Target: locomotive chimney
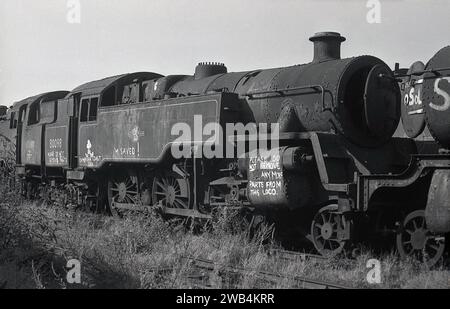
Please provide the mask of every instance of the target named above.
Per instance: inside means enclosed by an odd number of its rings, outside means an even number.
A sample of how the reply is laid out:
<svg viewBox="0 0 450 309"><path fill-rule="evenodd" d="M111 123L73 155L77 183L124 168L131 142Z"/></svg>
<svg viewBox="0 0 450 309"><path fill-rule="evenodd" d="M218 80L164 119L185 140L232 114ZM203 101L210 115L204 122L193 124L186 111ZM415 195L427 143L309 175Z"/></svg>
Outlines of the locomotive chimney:
<svg viewBox="0 0 450 309"><path fill-rule="evenodd" d="M336 60L341 58L341 43L347 40L339 34L341 33L333 32L319 32L309 39L314 43L314 58L313 63L321 62L331 60Z"/></svg>

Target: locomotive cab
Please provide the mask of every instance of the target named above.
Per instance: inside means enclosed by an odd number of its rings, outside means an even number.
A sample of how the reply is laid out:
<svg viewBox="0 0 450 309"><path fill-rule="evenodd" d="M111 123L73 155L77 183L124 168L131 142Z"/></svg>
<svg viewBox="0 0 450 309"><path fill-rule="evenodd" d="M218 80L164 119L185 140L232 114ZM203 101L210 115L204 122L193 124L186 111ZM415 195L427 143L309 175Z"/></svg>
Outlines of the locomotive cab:
<svg viewBox="0 0 450 309"><path fill-rule="evenodd" d="M68 91L58 91L43 94L29 98L21 102L22 105L19 110L18 123L18 156L19 173L25 173L29 176L36 175L40 177L45 177L41 173L41 168L45 167L44 155L45 151L45 127L56 120L57 112L58 108L57 101L67 95Z"/></svg>

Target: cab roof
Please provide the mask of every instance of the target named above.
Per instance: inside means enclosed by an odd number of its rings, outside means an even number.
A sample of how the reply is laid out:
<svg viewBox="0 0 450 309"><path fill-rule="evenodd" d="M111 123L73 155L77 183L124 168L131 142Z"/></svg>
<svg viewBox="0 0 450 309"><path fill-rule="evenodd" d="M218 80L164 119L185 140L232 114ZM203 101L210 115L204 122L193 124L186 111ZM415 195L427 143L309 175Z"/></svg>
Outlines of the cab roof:
<svg viewBox="0 0 450 309"><path fill-rule="evenodd" d="M10 109L17 110L22 106L25 105L30 105L36 102L41 101L46 101L57 100L65 97L69 92L70 91L56 91L52 92L48 92L33 96L27 98L20 101L15 102Z"/></svg>
<svg viewBox="0 0 450 309"><path fill-rule="evenodd" d="M82 85L74 89L70 94L71 95L79 93L82 93L82 96L91 96L98 95L104 92L108 88L116 84L125 83L131 83L134 79L145 80L149 80L159 78L164 76L159 74L150 72L138 72L134 73L130 73L109 77L95 81L89 82Z"/></svg>

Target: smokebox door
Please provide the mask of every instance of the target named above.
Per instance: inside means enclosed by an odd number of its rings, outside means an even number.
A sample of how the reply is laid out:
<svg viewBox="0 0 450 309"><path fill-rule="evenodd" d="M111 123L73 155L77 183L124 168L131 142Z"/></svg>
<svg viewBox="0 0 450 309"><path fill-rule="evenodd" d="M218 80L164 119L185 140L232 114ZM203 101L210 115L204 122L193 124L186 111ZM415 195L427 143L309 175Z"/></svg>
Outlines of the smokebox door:
<svg viewBox="0 0 450 309"><path fill-rule="evenodd" d="M366 82L364 99L365 115L367 126L372 134L379 137L393 134L397 127L400 119L400 91L398 86L389 67L380 64L373 67L369 74Z"/></svg>

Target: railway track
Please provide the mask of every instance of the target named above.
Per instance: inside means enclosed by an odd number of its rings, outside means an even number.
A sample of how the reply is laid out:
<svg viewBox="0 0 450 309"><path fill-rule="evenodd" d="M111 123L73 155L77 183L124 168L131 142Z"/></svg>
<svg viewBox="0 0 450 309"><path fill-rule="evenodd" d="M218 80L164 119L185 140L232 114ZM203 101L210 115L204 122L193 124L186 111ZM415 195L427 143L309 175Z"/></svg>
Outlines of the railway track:
<svg viewBox="0 0 450 309"><path fill-rule="evenodd" d="M280 274L272 272L247 269L216 263L214 261L200 258L186 257L183 260L183 264L187 264L192 271L188 272L182 279L191 287L199 289L213 289L213 280L221 280L242 276L252 276L253 278L274 284L280 283L284 280L292 280L294 283L294 288L303 289L349 289L349 287L319 280L312 279L300 276ZM158 273L173 271L177 267L169 268L160 269Z"/></svg>
<svg viewBox="0 0 450 309"><path fill-rule="evenodd" d="M272 249L268 252L270 256L274 256L282 259L285 260L294 262L311 260L324 261L328 260L328 258L321 255L306 253L276 249Z"/></svg>

